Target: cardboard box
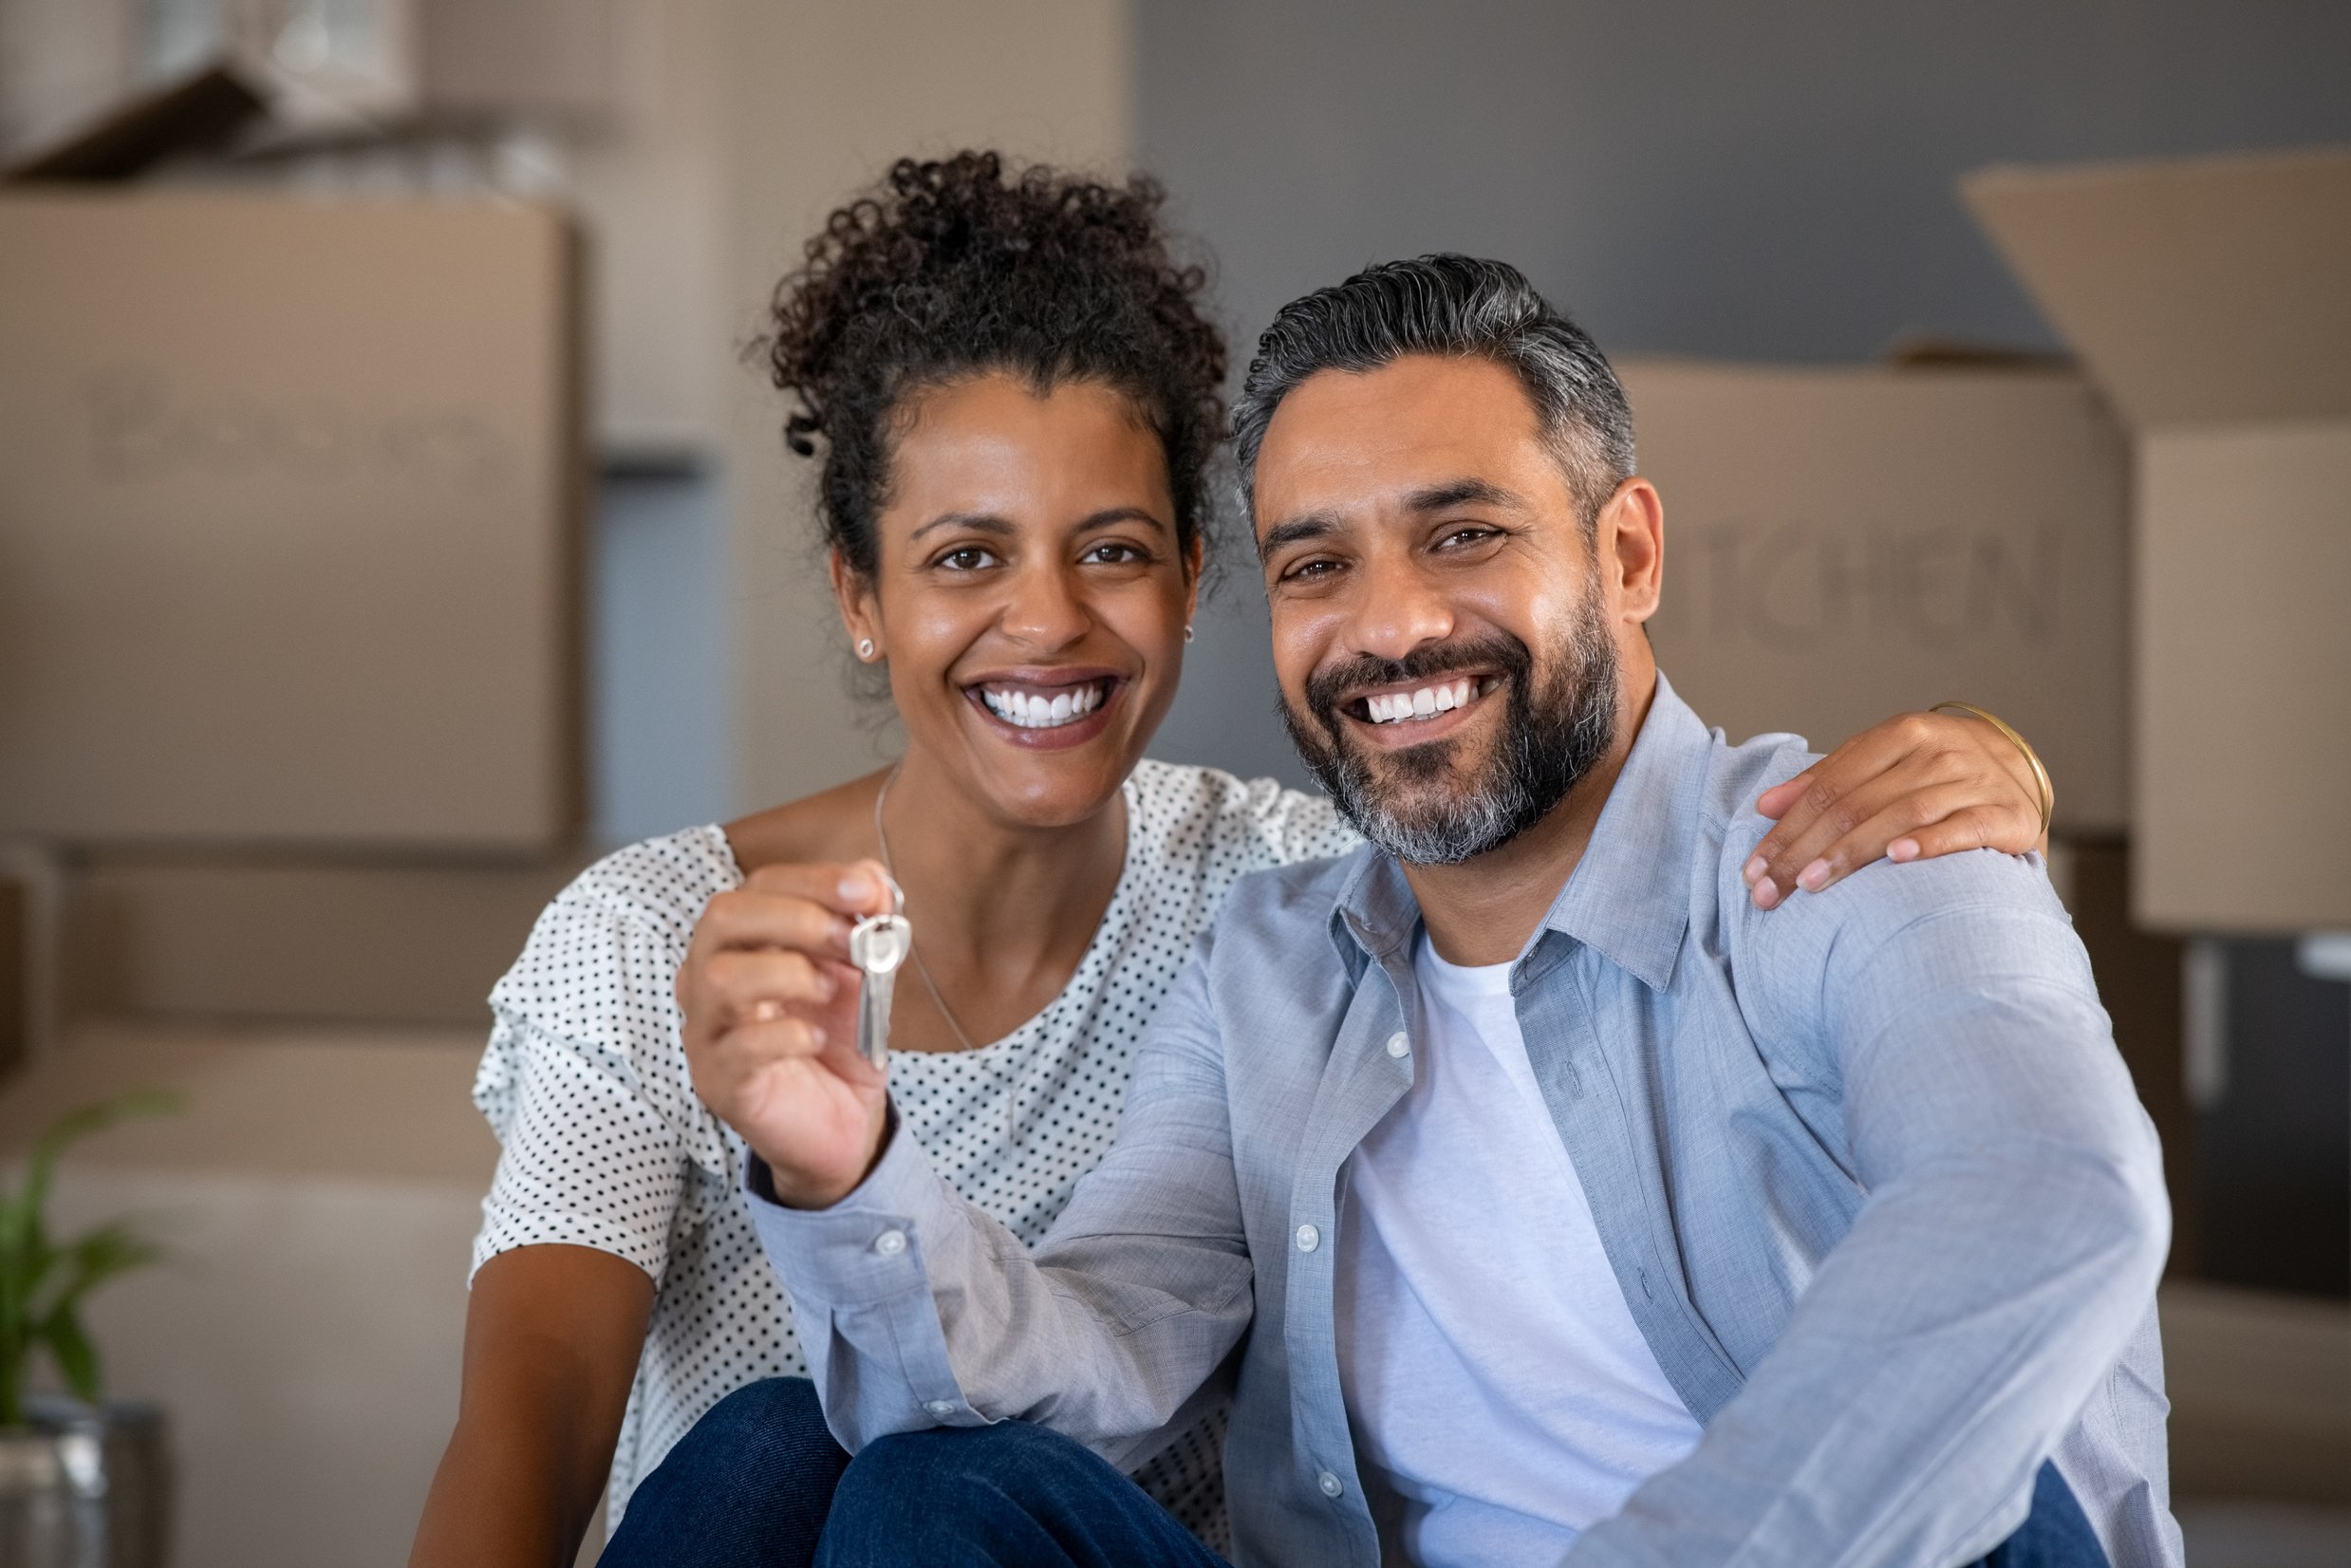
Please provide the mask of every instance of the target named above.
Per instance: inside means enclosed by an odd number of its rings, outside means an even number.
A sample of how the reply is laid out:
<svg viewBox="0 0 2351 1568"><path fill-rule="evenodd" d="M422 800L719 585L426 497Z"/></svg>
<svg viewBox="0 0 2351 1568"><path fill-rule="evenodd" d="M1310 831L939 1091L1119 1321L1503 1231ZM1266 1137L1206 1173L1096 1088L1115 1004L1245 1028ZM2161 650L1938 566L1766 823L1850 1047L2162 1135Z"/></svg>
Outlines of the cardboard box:
<svg viewBox="0 0 2351 1568"><path fill-rule="evenodd" d="M1631 360L1618 366L1633 405L1641 472L1658 483L1668 522L1664 606L1651 626L1661 666L1702 718L1736 737L1792 729L1824 749L1892 714L1951 698L1999 713L2035 742L2057 782L2057 822L2071 830L2116 831L2127 822L2125 689L2125 457L2121 435L2084 381L2062 369L1746 366Z"/></svg>
<svg viewBox="0 0 2351 1568"><path fill-rule="evenodd" d="M586 863L584 853L537 866L427 866L296 861L278 863L149 857L109 858L80 868L67 884L63 941L67 1003L80 1014L150 1018L270 1019L488 1026L488 991L518 956L539 912Z"/></svg>
<svg viewBox="0 0 2351 1568"><path fill-rule="evenodd" d="M0 1073L13 1068L23 1060L29 1047L32 987L31 983L30 895L26 884L0 868Z"/></svg>
<svg viewBox="0 0 2351 1568"><path fill-rule="evenodd" d="M2192 1277L2200 1273L2203 1237L2202 1179L2197 1154L2197 1117L2188 1092L2184 1022L2184 943L2177 938L2142 929L2130 917L2134 854L2123 840L2059 838L2052 843L2047 869L2092 965L2101 1001L2109 1013L2114 1040L2159 1138L2173 1221L2167 1277Z"/></svg>
<svg viewBox="0 0 2351 1568"><path fill-rule="evenodd" d="M2351 1315L2339 1299L2247 1290L2174 1279L2159 1293L2166 1393L2173 1403L2168 1426L2172 1491L2182 1498L2289 1500L2339 1509L2351 1505Z"/></svg>
<svg viewBox="0 0 2351 1568"><path fill-rule="evenodd" d="M2351 149L2327 152L2044 171L1991 170L1965 181L1965 197L2041 308L2131 427L2136 452L2134 790L2139 863L2135 909L2143 922L2174 929L2257 932L2351 927L2351 842L2340 830L2351 788Z"/></svg>
<svg viewBox="0 0 2351 1568"><path fill-rule="evenodd" d="M614 0L406 0L416 39L415 98L426 114L551 122L586 130L607 125L619 118L621 100L619 59L622 20Z"/></svg>
<svg viewBox="0 0 2351 1568"><path fill-rule="evenodd" d="M567 841L580 818L578 569L583 488L574 237L557 212L512 204L327 203L284 197L0 194L0 832L76 840L158 840L519 849Z"/></svg>

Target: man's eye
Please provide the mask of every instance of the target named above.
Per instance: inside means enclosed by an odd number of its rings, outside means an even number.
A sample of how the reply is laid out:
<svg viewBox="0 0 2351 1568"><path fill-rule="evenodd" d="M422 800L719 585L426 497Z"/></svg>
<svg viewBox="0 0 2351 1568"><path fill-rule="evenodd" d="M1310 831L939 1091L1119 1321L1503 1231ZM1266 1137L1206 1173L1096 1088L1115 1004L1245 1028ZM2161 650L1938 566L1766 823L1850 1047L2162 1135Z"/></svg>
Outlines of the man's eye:
<svg viewBox="0 0 2351 1568"><path fill-rule="evenodd" d="M1495 536L1498 531L1484 526L1465 526L1450 531L1439 540L1436 549L1460 548L1483 542Z"/></svg>
<svg viewBox="0 0 2351 1568"><path fill-rule="evenodd" d="M952 571L970 571L980 569L998 563L993 552L978 546L965 546L949 551L938 558L936 565Z"/></svg>
<svg viewBox="0 0 2351 1568"><path fill-rule="evenodd" d="M1336 561L1326 558L1310 558L1284 570L1281 574L1282 581L1305 581L1316 579L1335 571L1339 565Z"/></svg>

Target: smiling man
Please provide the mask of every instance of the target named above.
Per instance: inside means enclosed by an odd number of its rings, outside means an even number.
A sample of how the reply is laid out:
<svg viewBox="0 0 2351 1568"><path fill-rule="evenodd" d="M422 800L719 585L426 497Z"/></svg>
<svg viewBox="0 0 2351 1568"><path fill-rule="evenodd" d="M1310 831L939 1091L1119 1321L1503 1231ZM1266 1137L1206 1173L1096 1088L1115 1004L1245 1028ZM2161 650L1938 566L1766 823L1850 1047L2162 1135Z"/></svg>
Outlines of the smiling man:
<svg viewBox="0 0 2351 1568"><path fill-rule="evenodd" d="M1287 307L1262 339L1238 414L1238 451L1266 575L1286 720L1308 763L1371 843L1347 859L1243 879L1141 1051L1118 1142L1035 1256L942 1183L905 1135L813 1144L747 1124L754 1204L835 1432L855 1452L825 1540L833 1562L1206 1563L1214 1560L1119 1475L1194 1406L1233 1394L1224 1475L1242 1564L2174 1564L2152 1301L2169 1230L2154 1138L2113 1048L2083 955L2037 866L1987 852L1861 871L1836 894L1758 910L1744 885L1767 822L1750 803L1809 758L1785 736L1731 745L1704 727L1656 670L1643 626L1660 602L1664 511L1633 468L1631 412L1601 353L1507 266L1443 255L1379 267Z"/></svg>

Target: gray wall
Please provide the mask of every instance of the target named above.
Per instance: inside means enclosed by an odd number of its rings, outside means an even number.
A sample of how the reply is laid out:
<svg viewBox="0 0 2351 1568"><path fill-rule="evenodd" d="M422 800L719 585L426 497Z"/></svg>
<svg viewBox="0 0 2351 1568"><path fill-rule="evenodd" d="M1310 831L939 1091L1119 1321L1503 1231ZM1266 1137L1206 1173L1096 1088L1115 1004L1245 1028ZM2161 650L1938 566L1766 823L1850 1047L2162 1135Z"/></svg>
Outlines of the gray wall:
<svg viewBox="0 0 2351 1568"><path fill-rule="evenodd" d="M1936 8L1833 0L1811 3L1471 0L1140 0L1139 154L1175 191L1177 217L1212 248L1239 357L1279 303L1375 259L1445 248L1512 259L1613 349L1782 360L1861 360L1916 329L2027 345L2052 340L1952 195L1958 174L1991 161L2054 161L2351 141L2351 5L2255 0L1987 0ZM1183 694L1154 750L1163 756L1301 777L1274 716L1259 591L1241 549L1203 625Z"/></svg>
<svg viewBox="0 0 2351 1568"><path fill-rule="evenodd" d="M598 488L588 563L588 734L590 833L601 846L615 846L730 816L728 625L722 618L730 607L721 481L707 470L682 467L668 471L606 472Z"/></svg>

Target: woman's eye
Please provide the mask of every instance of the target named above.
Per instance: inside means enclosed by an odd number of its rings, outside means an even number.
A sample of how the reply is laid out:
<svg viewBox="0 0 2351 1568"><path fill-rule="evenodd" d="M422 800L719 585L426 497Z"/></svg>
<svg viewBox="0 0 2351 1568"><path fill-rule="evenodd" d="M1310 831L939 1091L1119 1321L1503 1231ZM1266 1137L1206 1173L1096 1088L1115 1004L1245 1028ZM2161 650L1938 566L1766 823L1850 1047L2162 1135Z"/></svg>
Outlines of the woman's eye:
<svg viewBox="0 0 2351 1568"><path fill-rule="evenodd" d="M1107 541L1095 546L1081 557L1082 561L1099 564L1132 564L1148 562L1148 553L1132 544L1117 541Z"/></svg>
<svg viewBox="0 0 2351 1568"><path fill-rule="evenodd" d="M977 570L998 563L993 552L978 546L966 546L950 551L937 559L936 566L958 572Z"/></svg>

